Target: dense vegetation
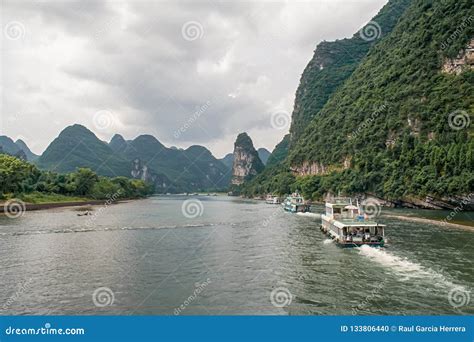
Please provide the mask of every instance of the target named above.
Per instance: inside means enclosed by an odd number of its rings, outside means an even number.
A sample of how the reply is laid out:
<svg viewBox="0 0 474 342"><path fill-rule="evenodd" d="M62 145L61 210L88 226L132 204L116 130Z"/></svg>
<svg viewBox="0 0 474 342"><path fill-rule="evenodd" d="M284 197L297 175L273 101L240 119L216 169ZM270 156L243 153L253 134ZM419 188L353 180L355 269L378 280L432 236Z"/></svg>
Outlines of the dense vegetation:
<svg viewBox="0 0 474 342"><path fill-rule="evenodd" d="M277 144L269 157L267 161L267 167L269 167L277 165L284 161L288 153L289 144L290 140L290 135L288 134L286 135L285 135L281 142Z"/></svg>
<svg viewBox="0 0 474 342"><path fill-rule="evenodd" d="M49 201L53 202L58 201L72 201L85 199L134 198L146 196L152 192L153 188L140 180L130 179L123 177L108 178L99 176L88 168L79 168L74 172L66 174L60 174L47 171L41 171L34 165L9 155L0 154L0 199L19 198L27 202Z"/></svg>
<svg viewBox="0 0 474 342"><path fill-rule="evenodd" d="M313 118L295 145L291 145L287 160L272 178L262 177L247 185L245 191L250 194L272 191L281 192L298 188L311 198L321 197L326 191L352 193L370 192L389 199L395 199L433 195L439 197L466 194L474 190L474 146L472 129L468 124L474 108L474 72L468 68L458 75L441 72L445 59L455 57L474 35L473 26L464 24L467 18L474 18L474 7L471 0L454 1L414 0L392 32L371 48L368 54L348 79L330 98L320 111L312 113ZM325 166L326 170L324 174L294 178L289 169L302 165L305 161ZM449 119L451 113L461 114L467 124L459 129L453 129ZM344 160L351 166L344 166Z"/></svg>
<svg viewBox="0 0 474 342"><path fill-rule="evenodd" d="M353 37L332 42L323 41L317 47L313 57L303 72L295 99L295 106L292 117L292 124L290 130L292 143L297 141L303 133L308 124L323 107L334 92L353 72L360 62L366 55L371 47L380 39L390 33L411 0L392 0L384 6L381 10L361 32L368 31L366 39L362 38L360 33L355 33ZM378 26L372 26L374 21Z"/></svg>

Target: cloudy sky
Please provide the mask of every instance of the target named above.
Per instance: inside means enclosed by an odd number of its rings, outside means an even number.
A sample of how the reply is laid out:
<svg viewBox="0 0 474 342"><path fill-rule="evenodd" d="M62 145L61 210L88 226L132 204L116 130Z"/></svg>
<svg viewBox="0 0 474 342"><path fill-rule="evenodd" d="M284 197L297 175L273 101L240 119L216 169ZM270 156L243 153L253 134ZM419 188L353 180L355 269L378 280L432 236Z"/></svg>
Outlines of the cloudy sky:
<svg viewBox="0 0 474 342"><path fill-rule="evenodd" d="M231 151L236 134L247 130L257 147L267 147L270 151L288 130L295 92L302 72L319 42L349 37L371 19L387 1L371 0L257 1L253 2L229 1L64 1L32 1L1 1L2 37L1 55L2 61L1 85L2 89L0 134L24 139L34 152L41 153L63 128L74 123L83 124L104 140L109 140L115 132L129 140L143 133L155 135L163 144L184 147L194 144L206 145L218 158Z"/></svg>

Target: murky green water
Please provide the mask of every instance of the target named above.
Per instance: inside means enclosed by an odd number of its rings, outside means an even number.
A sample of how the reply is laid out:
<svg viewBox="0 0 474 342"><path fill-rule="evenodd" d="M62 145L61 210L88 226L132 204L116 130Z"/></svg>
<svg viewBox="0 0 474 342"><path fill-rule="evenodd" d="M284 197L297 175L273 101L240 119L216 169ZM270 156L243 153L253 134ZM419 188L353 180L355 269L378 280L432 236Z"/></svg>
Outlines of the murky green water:
<svg viewBox="0 0 474 342"><path fill-rule="evenodd" d="M320 233L318 216L287 214L279 206L227 197L195 197L202 202L187 206L186 218L181 208L186 197L166 196L115 205L102 210L96 206L95 216L79 217L74 209L60 209L25 213L23 217L15 219L0 217L0 313L5 314L204 314L291 314L473 314L474 263L473 232L392 219L380 219L387 224L388 247L384 249L340 249ZM463 219L469 220L469 213L461 213ZM193 207L201 215L194 218ZM315 207L315 213L323 207Z"/></svg>

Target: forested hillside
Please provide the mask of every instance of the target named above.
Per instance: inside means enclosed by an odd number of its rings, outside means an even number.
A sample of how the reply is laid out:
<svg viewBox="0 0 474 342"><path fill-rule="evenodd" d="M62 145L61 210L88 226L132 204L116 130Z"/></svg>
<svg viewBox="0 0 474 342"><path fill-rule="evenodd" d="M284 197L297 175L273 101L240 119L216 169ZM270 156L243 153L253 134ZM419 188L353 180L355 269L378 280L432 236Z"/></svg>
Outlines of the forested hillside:
<svg viewBox="0 0 474 342"><path fill-rule="evenodd" d="M392 0L387 3L369 23L352 37L331 42L323 41L317 46L313 57L304 70L296 94L291 126L290 130L292 142L296 142L303 133L307 125L316 114L321 110L335 90L350 76L373 45L390 33L411 0Z"/></svg>
<svg viewBox="0 0 474 342"><path fill-rule="evenodd" d="M474 143L472 137L471 119L474 108L473 38L474 4L467 0L458 1L452 0L442 1L414 0L392 32L371 48L368 54L348 79L331 97L321 110L315 113L313 118L296 143L290 147L287 168L273 177L286 180L276 188L272 179L261 179L259 183L248 184L246 191L250 194L257 192L276 191L280 192L299 187L307 197L319 198L327 192L370 193L395 201L432 196L445 198L466 195L474 189Z"/></svg>

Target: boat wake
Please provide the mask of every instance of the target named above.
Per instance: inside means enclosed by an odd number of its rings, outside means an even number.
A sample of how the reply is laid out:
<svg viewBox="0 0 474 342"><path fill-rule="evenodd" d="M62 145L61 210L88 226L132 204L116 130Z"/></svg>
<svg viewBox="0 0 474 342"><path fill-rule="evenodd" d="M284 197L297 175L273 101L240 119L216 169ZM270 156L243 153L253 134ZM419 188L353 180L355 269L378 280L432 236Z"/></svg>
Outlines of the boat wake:
<svg viewBox="0 0 474 342"><path fill-rule="evenodd" d="M407 258L404 258L394 255L387 251L365 245L364 245L357 249L362 255L383 266L388 268L401 277L400 281L408 281L414 279L428 280L433 284L440 287L460 288L463 289L464 287L455 284L449 280L442 274L430 268L427 268L421 265L408 260Z"/></svg>
<svg viewBox="0 0 474 342"><path fill-rule="evenodd" d="M297 215L308 217L315 218L319 218L322 216L319 214L307 212L305 213L302 212L298 212Z"/></svg>
<svg viewBox="0 0 474 342"><path fill-rule="evenodd" d="M334 241L331 239L325 239L323 242L323 244L328 245L326 244L330 244Z"/></svg>

